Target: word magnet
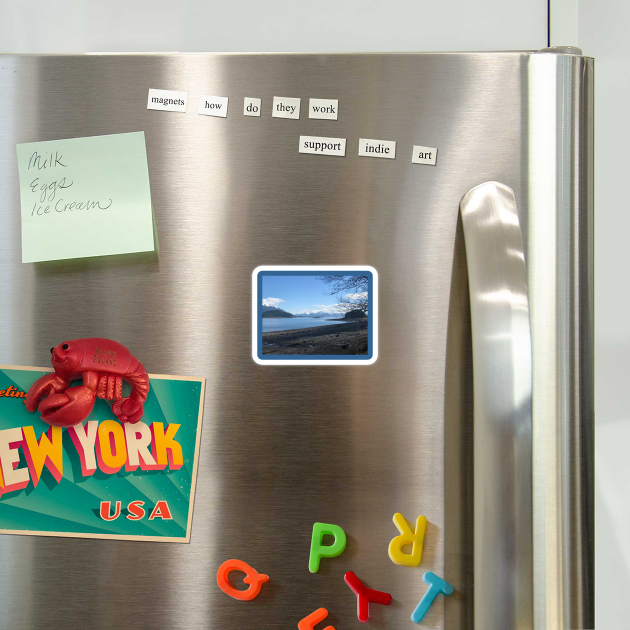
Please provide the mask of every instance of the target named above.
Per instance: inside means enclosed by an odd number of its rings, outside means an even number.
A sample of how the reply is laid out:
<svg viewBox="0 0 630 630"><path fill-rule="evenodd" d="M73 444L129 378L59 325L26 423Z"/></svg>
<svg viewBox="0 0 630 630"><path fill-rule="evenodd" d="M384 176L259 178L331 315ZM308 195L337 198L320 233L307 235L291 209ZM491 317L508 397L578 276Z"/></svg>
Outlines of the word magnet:
<svg viewBox="0 0 630 630"><path fill-rule="evenodd" d="M243 107L243 115L248 116L261 117L261 99L252 97L245 97Z"/></svg>
<svg viewBox="0 0 630 630"><path fill-rule="evenodd" d="M228 97L205 95L200 95L198 114L217 117L227 117L228 111Z"/></svg>
<svg viewBox="0 0 630 630"><path fill-rule="evenodd" d="M299 145L299 153L315 154L328 155L345 156L346 148L346 138L340 138L316 137L306 136L300 136Z"/></svg>
<svg viewBox="0 0 630 630"><path fill-rule="evenodd" d="M414 145L412 155L412 163L416 164L420 164L435 165L437 157L437 148L420 146Z"/></svg>
<svg viewBox="0 0 630 630"><path fill-rule="evenodd" d="M336 557L342 554L346 546L346 536L344 530L340 527L334 524L314 523L313 529L309 562L309 571L314 574L319 570L319 566L321 558L329 558ZM333 545L323 546L323 538L326 534L334 537Z"/></svg>
<svg viewBox="0 0 630 630"><path fill-rule="evenodd" d="M224 562L219 568L217 574L217 583L221 590L232 598L244 601L250 601L257 597L261 590L263 583L269 581L269 576L264 574L260 574L253 568L245 562L236 559L232 559ZM238 590L231 586L228 576L231 571L240 571L246 574L243 582L251 586L246 590Z"/></svg>
<svg viewBox="0 0 630 630"><path fill-rule="evenodd" d="M272 117L277 118L300 119L300 110L301 98L295 98L274 96L272 106Z"/></svg>
<svg viewBox="0 0 630 630"><path fill-rule="evenodd" d="M338 99L321 99L309 98L309 118L314 119L324 119L337 120L338 114Z"/></svg>
<svg viewBox="0 0 630 630"><path fill-rule="evenodd" d="M147 109L154 110L159 110L177 112L186 112L188 93L186 92L158 89L149 89L147 105Z"/></svg>
<svg viewBox="0 0 630 630"><path fill-rule="evenodd" d="M423 544L427 520L425 516L419 516L416 523L415 534L411 529L402 514L396 513L393 518L394 523L400 532L400 535L394 538L390 543L388 550L389 557L395 564L413 567L416 567L420 565L422 557ZM403 552L404 545L412 545L412 552L409 554Z"/></svg>
<svg viewBox="0 0 630 630"><path fill-rule="evenodd" d="M370 157L391 159L395 159L396 153L396 141L392 141L371 139L359 139L358 155L362 157Z"/></svg>

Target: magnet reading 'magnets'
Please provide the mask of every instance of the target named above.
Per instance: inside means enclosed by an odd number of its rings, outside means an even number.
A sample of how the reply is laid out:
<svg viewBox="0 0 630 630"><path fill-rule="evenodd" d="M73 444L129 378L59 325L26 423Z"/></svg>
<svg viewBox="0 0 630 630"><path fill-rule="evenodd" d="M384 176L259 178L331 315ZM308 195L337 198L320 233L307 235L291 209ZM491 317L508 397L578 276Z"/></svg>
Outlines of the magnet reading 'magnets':
<svg viewBox="0 0 630 630"><path fill-rule="evenodd" d="M143 415L143 405L149 392L149 378L141 362L130 353L122 344L103 338L87 338L67 341L51 349L51 362L55 373L44 375L32 385L27 394L26 407L28 411L40 410L42 420L53 426L69 427L80 423L87 418L93 408L96 397L114 401L111 409L121 422L137 423ZM122 392L123 378L131 385L131 395L124 398ZM81 377L84 384L70 388L70 381Z"/></svg>

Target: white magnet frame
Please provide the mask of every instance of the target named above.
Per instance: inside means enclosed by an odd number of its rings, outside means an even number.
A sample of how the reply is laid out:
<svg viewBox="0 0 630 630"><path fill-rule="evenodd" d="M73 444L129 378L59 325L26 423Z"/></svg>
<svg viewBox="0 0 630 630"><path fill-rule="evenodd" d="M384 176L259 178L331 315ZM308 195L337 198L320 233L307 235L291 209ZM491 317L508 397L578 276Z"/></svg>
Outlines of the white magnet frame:
<svg viewBox="0 0 630 630"><path fill-rule="evenodd" d="M324 365L338 366L343 365L360 365L364 366L374 364L378 357L378 273L373 267L366 265L341 265L289 266L277 265L275 266L258 266L252 273L252 358L258 365L287 366L294 366L298 365L316 367ZM338 272L349 271L363 271L369 271L372 275L372 337L373 351L371 359L324 359L320 360L314 359L303 360L295 359L269 359L261 360L258 356L258 313L257 294L258 276L260 272L269 271L310 271L321 272L334 271Z"/></svg>

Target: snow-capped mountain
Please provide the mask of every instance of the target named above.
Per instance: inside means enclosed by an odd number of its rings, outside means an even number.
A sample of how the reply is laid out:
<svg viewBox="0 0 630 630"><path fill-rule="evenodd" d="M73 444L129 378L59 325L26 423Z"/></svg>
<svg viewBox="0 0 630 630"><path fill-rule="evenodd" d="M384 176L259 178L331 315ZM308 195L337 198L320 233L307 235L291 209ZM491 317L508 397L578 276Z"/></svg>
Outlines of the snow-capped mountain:
<svg viewBox="0 0 630 630"><path fill-rule="evenodd" d="M326 318L335 318L342 316L338 313L334 313L323 311L313 311L308 310L294 315L294 317Z"/></svg>
<svg viewBox="0 0 630 630"><path fill-rule="evenodd" d="M262 305L262 317L266 319L269 318L290 318L294 317L292 314L277 307L271 306Z"/></svg>

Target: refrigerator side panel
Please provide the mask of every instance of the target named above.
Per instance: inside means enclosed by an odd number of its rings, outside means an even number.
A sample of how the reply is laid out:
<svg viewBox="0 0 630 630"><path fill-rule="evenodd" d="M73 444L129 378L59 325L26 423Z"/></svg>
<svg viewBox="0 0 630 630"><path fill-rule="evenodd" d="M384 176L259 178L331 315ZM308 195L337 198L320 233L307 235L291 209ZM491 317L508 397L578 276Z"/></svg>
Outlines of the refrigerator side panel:
<svg viewBox="0 0 630 630"><path fill-rule="evenodd" d="M546 52L530 56L528 69L529 81L527 151L528 182L524 220L527 226L526 245L533 345L534 537L535 628L592 628L594 624L593 580L594 552L593 420L593 60L573 55L560 55Z"/></svg>

